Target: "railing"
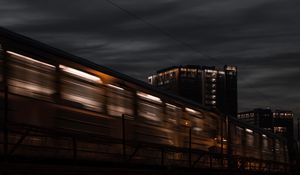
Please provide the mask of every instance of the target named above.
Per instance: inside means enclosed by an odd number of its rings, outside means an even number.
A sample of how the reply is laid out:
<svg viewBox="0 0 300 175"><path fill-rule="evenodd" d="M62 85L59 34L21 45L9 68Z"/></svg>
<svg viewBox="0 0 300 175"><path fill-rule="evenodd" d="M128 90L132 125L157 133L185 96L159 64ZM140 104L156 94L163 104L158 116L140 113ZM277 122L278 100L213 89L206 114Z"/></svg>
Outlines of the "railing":
<svg viewBox="0 0 300 175"><path fill-rule="evenodd" d="M1 157L21 157L55 158L70 160L89 160L107 162L115 162L129 164L160 166L161 167L174 167L189 168L193 169L198 168L221 169L229 169L241 171L274 172L287 172L289 169L289 165L272 161L268 161L238 156L228 156L224 154L217 153L195 149L192 149L190 143L188 148L181 148L133 140L126 139L126 122L130 122L131 116L123 115L120 121L122 124L122 139L118 139L91 134L77 133L73 133L65 131L51 130L27 125L9 124L7 133L1 129ZM7 135L7 143L3 143L4 138L6 133ZM191 131L190 136L191 139Z"/></svg>

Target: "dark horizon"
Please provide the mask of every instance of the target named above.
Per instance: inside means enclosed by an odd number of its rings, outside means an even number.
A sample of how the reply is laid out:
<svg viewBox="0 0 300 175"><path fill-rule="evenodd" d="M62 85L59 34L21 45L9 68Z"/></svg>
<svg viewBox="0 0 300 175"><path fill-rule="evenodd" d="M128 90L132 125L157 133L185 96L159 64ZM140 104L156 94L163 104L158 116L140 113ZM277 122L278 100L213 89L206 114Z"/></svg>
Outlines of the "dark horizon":
<svg viewBox="0 0 300 175"><path fill-rule="evenodd" d="M179 65L194 64L213 66L234 65L238 66L238 81L239 111L250 110L258 107L265 108L292 110L298 117L300 113L298 108L300 101L298 90L300 86L299 80L300 70L299 34L300 24L297 18L300 14L300 2L293 1L285 2L278 0L272 0L242 2L235 0L225 2L217 1L191 1L187 2L173 1L153 1L149 2L131 1L122 1L114 0L113 2L136 15L140 18L166 32L176 39L175 40L159 31L119 9L106 1L90 1L87 5L86 1L76 1L71 4L67 1L56 1L42 2L36 1L26 2L14 0L12 1L0 1L1 26L13 31L46 43L99 64L106 66L146 82L147 76L162 68ZM174 41L178 40L188 44L191 48Z"/></svg>

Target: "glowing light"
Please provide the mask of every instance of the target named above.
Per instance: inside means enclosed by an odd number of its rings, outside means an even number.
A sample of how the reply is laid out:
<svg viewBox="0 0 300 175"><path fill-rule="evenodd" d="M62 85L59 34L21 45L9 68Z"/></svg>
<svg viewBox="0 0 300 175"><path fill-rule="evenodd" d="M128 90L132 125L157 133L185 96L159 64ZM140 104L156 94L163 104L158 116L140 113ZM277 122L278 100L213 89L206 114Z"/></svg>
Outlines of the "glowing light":
<svg viewBox="0 0 300 175"><path fill-rule="evenodd" d="M266 138L267 136L264 134L262 134L262 137Z"/></svg>
<svg viewBox="0 0 300 175"><path fill-rule="evenodd" d="M110 84L108 84L106 85L115 89L121 90L125 90L123 88Z"/></svg>
<svg viewBox="0 0 300 175"><path fill-rule="evenodd" d="M187 127L189 125L189 121L186 120L184 123Z"/></svg>
<svg viewBox="0 0 300 175"><path fill-rule="evenodd" d="M223 142L227 142L227 139L223 139Z"/></svg>
<svg viewBox="0 0 300 175"><path fill-rule="evenodd" d="M45 63L41 61L36 60L26 56L10 51L7 51L7 53L16 57L18 57L29 61L43 65L49 67L54 68L56 67L50 64Z"/></svg>
<svg viewBox="0 0 300 175"><path fill-rule="evenodd" d="M174 108L175 109L179 107L176 106L168 103L164 103L168 106L166 107Z"/></svg>
<svg viewBox="0 0 300 175"><path fill-rule="evenodd" d="M212 73L218 73L216 72L218 71L214 70L205 69L205 72Z"/></svg>
<svg viewBox="0 0 300 175"><path fill-rule="evenodd" d="M199 112L190 108L185 108L185 110L192 113L199 114Z"/></svg>
<svg viewBox="0 0 300 175"><path fill-rule="evenodd" d="M199 127L193 127L193 131L194 130L198 132L202 131L203 129Z"/></svg>
<svg viewBox="0 0 300 175"><path fill-rule="evenodd" d="M246 129L246 132L251 133L253 133L253 131L249 129Z"/></svg>
<svg viewBox="0 0 300 175"><path fill-rule="evenodd" d="M68 67L63 65L59 65L59 69L60 68L64 71L69 73L83 78L91 81L102 83L101 79L98 77L87 73L73 68Z"/></svg>
<svg viewBox="0 0 300 175"><path fill-rule="evenodd" d="M161 103L162 102L160 98L153 96L152 95L141 92L137 92L137 95L143 98L151 100L157 102Z"/></svg>

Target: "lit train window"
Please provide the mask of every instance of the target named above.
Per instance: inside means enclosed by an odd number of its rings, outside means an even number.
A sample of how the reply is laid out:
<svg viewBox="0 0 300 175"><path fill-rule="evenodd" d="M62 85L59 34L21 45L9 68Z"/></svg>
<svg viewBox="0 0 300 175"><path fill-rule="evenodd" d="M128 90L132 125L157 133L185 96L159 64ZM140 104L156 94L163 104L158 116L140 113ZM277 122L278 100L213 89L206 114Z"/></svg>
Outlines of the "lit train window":
<svg viewBox="0 0 300 175"><path fill-rule="evenodd" d="M178 124L178 120L182 115L182 108L176 106L168 103L166 103L166 109L165 111L166 115L165 119L167 123L169 123L173 125L177 125Z"/></svg>
<svg viewBox="0 0 300 175"><path fill-rule="evenodd" d="M80 79L73 78L62 74L61 77L61 97L65 100L73 102L73 105L78 106L76 103L79 104L79 108L81 105L83 108L99 112L103 112L104 100L104 91L101 87L94 84L89 83L85 81L81 81Z"/></svg>
<svg viewBox="0 0 300 175"><path fill-rule="evenodd" d="M280 154L281 150L281 148L279 140L276 139L275 142L275 152L278 154Z"/></svg>
<svg viewBox="0 0 300 175"><path fill-rule="evenodd" d="M156 122L162 121L163 117L163 110L162 106L158 105L154 103L149 102L141 100L139 100L138 105L138 112L139 116L140 116L148 120Z"/></svg>
<svg viewBox="0 0 300 175"><path fill-rule="evenodd" d="M51 95L55 93L55 66L50 64L39 61L26 56L15 53L16 52L7 51L8 57L8 70L9 68L8 77L8 84L10 92L31 97L36 98L47 100L51 100L52 96Z"/></svg>
<svg viewBox="0 0 300 175"><path fill-rule="evenodd" d="M122 116L123 114L132 115L133 115L133 103L132 98L133 100L133 94L125 89L118 86L109 84L107 88L107 106L108 114L112 115L113 116Z"/></svg>
<svg viewBox="0 0 300 175"><path fill-rule="evenodd" d="M235 128L235 134L234 143L238 144L242 144L243 129L237 126Z"/></svg>

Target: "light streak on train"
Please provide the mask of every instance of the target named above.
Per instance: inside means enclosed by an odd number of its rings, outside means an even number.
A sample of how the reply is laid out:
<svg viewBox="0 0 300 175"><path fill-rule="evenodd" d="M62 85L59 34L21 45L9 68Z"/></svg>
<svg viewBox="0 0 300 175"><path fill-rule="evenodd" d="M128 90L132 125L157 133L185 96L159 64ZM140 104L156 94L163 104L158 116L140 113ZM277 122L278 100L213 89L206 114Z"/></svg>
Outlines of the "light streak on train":
<svg viewBox="0 0 300 175"><path fill-rule="evenodd" d="M121 88L121 87L110 84L107 84L108 86L113 88L119 90L123 91L124 89L125 88Z"/></svg>
<svg viewBox="0 0 300 175"><path fill-rule="evenodd" d="M74 75L77 76L78 76L91 81L102 83L102 82L100 78L87 73L73 68L62 65L59 65L59 69L60 68L64 71Z"/></svg>
<svg viewBox="0 0 300 175"><path fill-rule="evenodd" d="M143 98L151 100L157 102L162 103L161 99L155 96L141 92L137 92L137 95Z"/></svg>
<svg viewBox="0 0 300 175"><path fill-rule="evenodd" d="M41 64L48 67L53 68L54 68L56 67L50 64L45 63L31 58L17 53L10 51L6 51L7 53L14 57L18 57L32 62L35 63Z"/></svg>

